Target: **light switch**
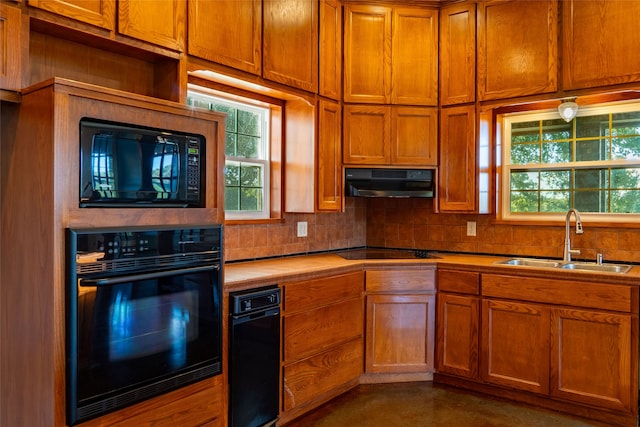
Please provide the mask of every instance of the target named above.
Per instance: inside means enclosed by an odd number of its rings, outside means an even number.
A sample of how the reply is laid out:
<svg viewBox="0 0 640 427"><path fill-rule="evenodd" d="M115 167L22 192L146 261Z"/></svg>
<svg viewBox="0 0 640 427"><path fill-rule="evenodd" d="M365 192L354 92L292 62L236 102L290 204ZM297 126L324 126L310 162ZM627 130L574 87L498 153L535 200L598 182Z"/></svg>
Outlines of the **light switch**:
<svg viewBox="0 0 640 427"><path fill-rule="evenodd" d="M301 222L297 222L297 237L306 237L308 232L307 227L307 222L305 221L299 221Z"/></svg>
<svg viewBox="0 0 640 427"><path fill-rule="evenodd" d="M467 236L476 236L476 222L474 221L468 221L467 224Z"/></svg>

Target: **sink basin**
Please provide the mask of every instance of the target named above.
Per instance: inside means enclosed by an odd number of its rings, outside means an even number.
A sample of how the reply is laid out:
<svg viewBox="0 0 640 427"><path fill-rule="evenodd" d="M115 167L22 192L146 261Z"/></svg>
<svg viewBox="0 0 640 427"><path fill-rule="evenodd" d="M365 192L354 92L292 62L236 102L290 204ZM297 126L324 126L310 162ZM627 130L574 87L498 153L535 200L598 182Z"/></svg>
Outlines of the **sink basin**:
<svg viewBox="0 0 640 427"><path fill-rule="evenodd" d="M631 269L632 265L616 264L599 264L587 262L574 262L564 263L559 260L525 258L524 258L513 258L496 262L495 264L516 266L520 266L544 268L559 268L571 270L576 270L600 272L618 273L622 274L626 273Z"/></svg>
<svg viewBox="0 0 640 427"><path fill-rule="evenodd" d="M562 263L558 261L550 260L537 259L521 258L514 258L503 261L499 261L495 264L500 264L518 266L543 267L550 268L554 268L561 267Z"/></svg>
<svg viewBox="0 0 640 427"><path fill-rule="evenodd" d="M627 273L631 269L631 265L609 264L604 264L582 263L569 263L562 265L562 269L585 270L603 272L621 273L622 274Z"/></svg>

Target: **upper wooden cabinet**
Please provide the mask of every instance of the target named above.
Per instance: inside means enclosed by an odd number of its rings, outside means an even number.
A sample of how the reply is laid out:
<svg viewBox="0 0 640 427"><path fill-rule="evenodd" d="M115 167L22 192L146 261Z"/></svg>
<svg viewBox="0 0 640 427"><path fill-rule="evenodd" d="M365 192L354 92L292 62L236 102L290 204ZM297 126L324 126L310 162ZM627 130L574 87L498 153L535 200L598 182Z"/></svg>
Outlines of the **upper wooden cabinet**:
<svg viewBox="0 0 640 427"><path fill-rule="evenodd" d="M558 60L558 0L535 1L491 0L478 3L478 95L481 100L501 99L534 94L553 92L557 90ZM586 48L584 54L588 55L590 48Z"/></svg>
<svg viewBox="0 0 640 427"><path fill-rule="evenodd" d="M563 10L562 24L563 28L563 79L564 89L574 89L623 83L640 80L640 57L634 53L640 41L640 34L637 30L640 13L640 3L621 0L605 0L583 1L567 0L562 2Z"/></svg>
<svg viewBox="0 0 640 427"><path fill-rule="evenodd" d="M344 114L343 164L400 165L437 166L437 108L425 107L412 107L365 105L344 105Z"/></svg>
<svg viewBox="0 0 640 427"><path fill-rule="evenodd" d="M476 168L477 162L476 158L477 146L476 142L475 109L474 105L442 108L440 116L441 137L439 142L440 160L439 178L438 183L439 188L438 192L439 208L441 212L473 212L476 208Z"/></svg>
<svg viewBox="0 0 640 427"><path fill-rule="evenodd" d="M199 0L188 0L188 53L195 56L244 71L260 75L262 70L262 0L219 1Z"/></svg>
<svg viewBox="0 0 640 427"><path fill-rule="evenodd" d="M440 99L441 105L461 104L475 101L476 77L476 3L463 3L444 7L440 11L440 50L439 54L440 76Z"/></svg>
<svg viewBox="0 0 640 427"><path fill-rule="evenodd" d="M317 211L340 211L342 207L342 178L341 155L342 120L341 108L339 103L321 100L318 104L318 127L316 167L316 183Z"/></svg>
<svg viewBox="0 0 640 427"><path fill-rule="evenodd" d="M116 6L116 0L27 0L30 6L35 7L93 25L109 30L115 29Z"/></svg>
<svg viewBox="0 0 640 427"><path fill-rule="evenodd" d="M147 0L143 1L133 0L118 0L118 32L125 35L179 51L183 51L185 46L186 0Z"/></svg>
<svg viewBox="0 0 640 427"><path fill-rule="evenodd" d="M438 10L407 7L395 7L347 4L345 8L344 39L344 101L366 103L420 105L437 105Z"/></svg>
<svg viewBox="0 0 640 427"><path fill-rule="evenodd" d="M342 92L342 8L340 0L322 0L319 4L320 9L319 26L319 94L335 100L340 100Z"/></svg>
<svg viewBox="0 0 640 427"><path fill-rule="evenodd" d="M10 6L4 3L0 3L0 44L3 53L0 56L0 89L17 90L21 89L21 74L22 66L21 53L22 49L21 24L21 20L22 16L19 8Z"/></svg>
<svg viewBox="0 0 640 427"><path fill-rule="evenodd" d="M312 92L317 92L318 86L318 2L314 0L280 0L276 1L264 1L263 6L263 77L267 79Z"/></svg>

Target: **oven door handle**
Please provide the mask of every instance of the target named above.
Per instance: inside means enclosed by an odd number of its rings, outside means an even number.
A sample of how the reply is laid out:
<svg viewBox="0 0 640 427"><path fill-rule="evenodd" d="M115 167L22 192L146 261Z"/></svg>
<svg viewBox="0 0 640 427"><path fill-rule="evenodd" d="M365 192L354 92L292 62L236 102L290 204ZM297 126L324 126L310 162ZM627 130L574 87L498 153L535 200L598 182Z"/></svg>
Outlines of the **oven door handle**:
<svg viewBox="0 0 640 427"><path fill-rule="evenodd" d="M165 271L139 274L96 279L80 279L79 284L81 286L89 287L115 285L140 280L146 280L182 274L187 274L196 273L213 270L220 270L220 264L214 264L216 265L169 270Z"/></svg>

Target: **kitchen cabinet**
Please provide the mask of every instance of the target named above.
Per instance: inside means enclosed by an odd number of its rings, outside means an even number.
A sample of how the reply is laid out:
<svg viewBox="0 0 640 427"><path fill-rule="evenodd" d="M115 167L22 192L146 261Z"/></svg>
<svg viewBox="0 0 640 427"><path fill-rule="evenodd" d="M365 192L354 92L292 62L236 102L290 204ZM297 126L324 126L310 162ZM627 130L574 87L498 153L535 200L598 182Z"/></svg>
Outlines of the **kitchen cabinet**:
<svg viewBox="0 0 640 427"><path fill-rule="evenodd" d="M403 378L422 379L430 379L434 368L435 316L435 271L433 267L415 269L390 267L385 269L366 269L366 350L365 362L366 382L379 382L393 380L394 375L386 376L379 374L415 374Z"/></svg>
<svg viewBox="0 0 640 427"><path fill-rule="evenodd" d="M640 35L637 30L637 17L640 13L640 2L602 0L592 1L582 1L568 0L562 2L563 47L562 51L563 67L563 86L564 90L603 86L631 82L640 80L640 57L633 54L640 42Z"/></svg>
<svg viewBox="0 0 640 427"><path fill-rule="evenodd" d="M344 41L344 102L360 103L422 105L437 105L438 11L434 9L412 7L353 4L345 4Z"/></svg>
<svg viewBox="0 0 640 427"><path fill-rule="evenodd" d="M475 105L471 105L459 106L442 108L440 114L440 129L441 134L439 143L440 161L438 188L438 199L440 212L473 212L476 208L477 187L476 174L477 158Z"/></svg>
<svg viewBox="0 0 640 427"><path fill-rule="evenodd" d="M442 7L440 11L440 37L439 54L440 76L440 99L441 105L463 104L475 101L476 81L476 3L466 2Z"/></svg>
<svg viewBox="0 0 640 427"><path fill-rule="evenodd" d="M342 119L340 104L335 102L320 100L318 104L318 132L317 145L316 176L317 187L316 191L317 203L317 211L340 211L342 207L342 177L341 154Z"/></svg>
<svg viewBox="0 0 640 427"><path fill-rule="evenodd" d="M158 0L152 1L118 0L118 33L181 52L185 49L186 14L187 0Z"/></svg>
<svg viewBox="0 0 640 427"><path fill-rule="evenodd" d="M562 280L490 274L482 274L482 326L481 377L488 382L528 391L595 408L613 410L626 415L637 416L637 405L638 389L638 350L637 333L631 334L632 329L637 327L637 289L624 285L582 282L577 280Z"/></svg>
<svg viewBox="0 0 640 427"><path fill-rule="evenodd" d="M551 312L551 361L550 384L552 396L567 400L624 412L633 412L632 400L637 401L635 381L631 379L638 377L634 374L637 363L634 350L629 347L635 341L631 336L637 319L628 314L614 313L571 308L553 308Z"/></svg>
<svg viewBox="0 0 640 427"><path fill-rule="evenodd" d="M343 163L347 165L392 165L437 166L437 109L428 107L410 107L371 105L344 105L344 116Z"/></svg>
<svg viewBox="0 0 640 427"><path fill-rule="evenodd" d="M3 53L0 57L0 89L4 89L16 91L22 88L22 16L20 9L9 5L5 3L0 3L0 44L3 48Z"/></svg>
<svg viewBox="0 0 640 427"><path fill-rule="evenodd" d="M320 12L319 21L319 94L328 98L340 101L342 93L342 4L340 0L321 0L319 3Z"/></svg>
<svg viewBox="0 0 640 427"><path fill-rule="evenodd" d="M188 54L253 74L261 75L262 69L262 0L226 1L188 0Z"/></svg>
<svg viewBox="0 0 640 427"><path fill-rule="evenodd" d="M115 30L116 5L116 0L93 0L89 1L85 0L29 0L29 6L41 9L85 23L90 24L108 30Z"/></svg>
<svg viewBox="0 0 640 427"><path fill-rule="evenodd" d="M283 351L282 374L282 403L281 422L285 422L356 385L363 370L364 326L364 308L363 303L364 275L362 271L318 278L302 281L283 283L283 318L282 345Z"/></svg>
<svg viewBox="0 0 640 427"><path fill-rule="evenodd" d="M535 304L498 301L485 298L482 302L481 365L481 377L486 382L547 395L549 389L549 352L550 308Z"/></svg>
<svg viewBox="0 0 640 427"><path fill-rule="evenodd" d="M314 0L279 0L279 1L263 1L263 78L315 93L318 91L318 2Z"/></svg>
<svg viewBox="0 0 640 427"><path fill-rule="evenodd" d="M479 354L480 300L479 295L480 273L447 270L439 268L437 272L437 284L438 288L436 346L436 371L464 378L477 379L479 372Z"/></svg>
<svg viewBox="0 0 640 427"><path fill-rule="evenodd" d="M478 68L478 96L480 100L502 99L528 95L556 92L557 88L558 68L558 1L554 0L528 2L497 0L491 0L484 2L478 2L477 58Z"/></svg>

